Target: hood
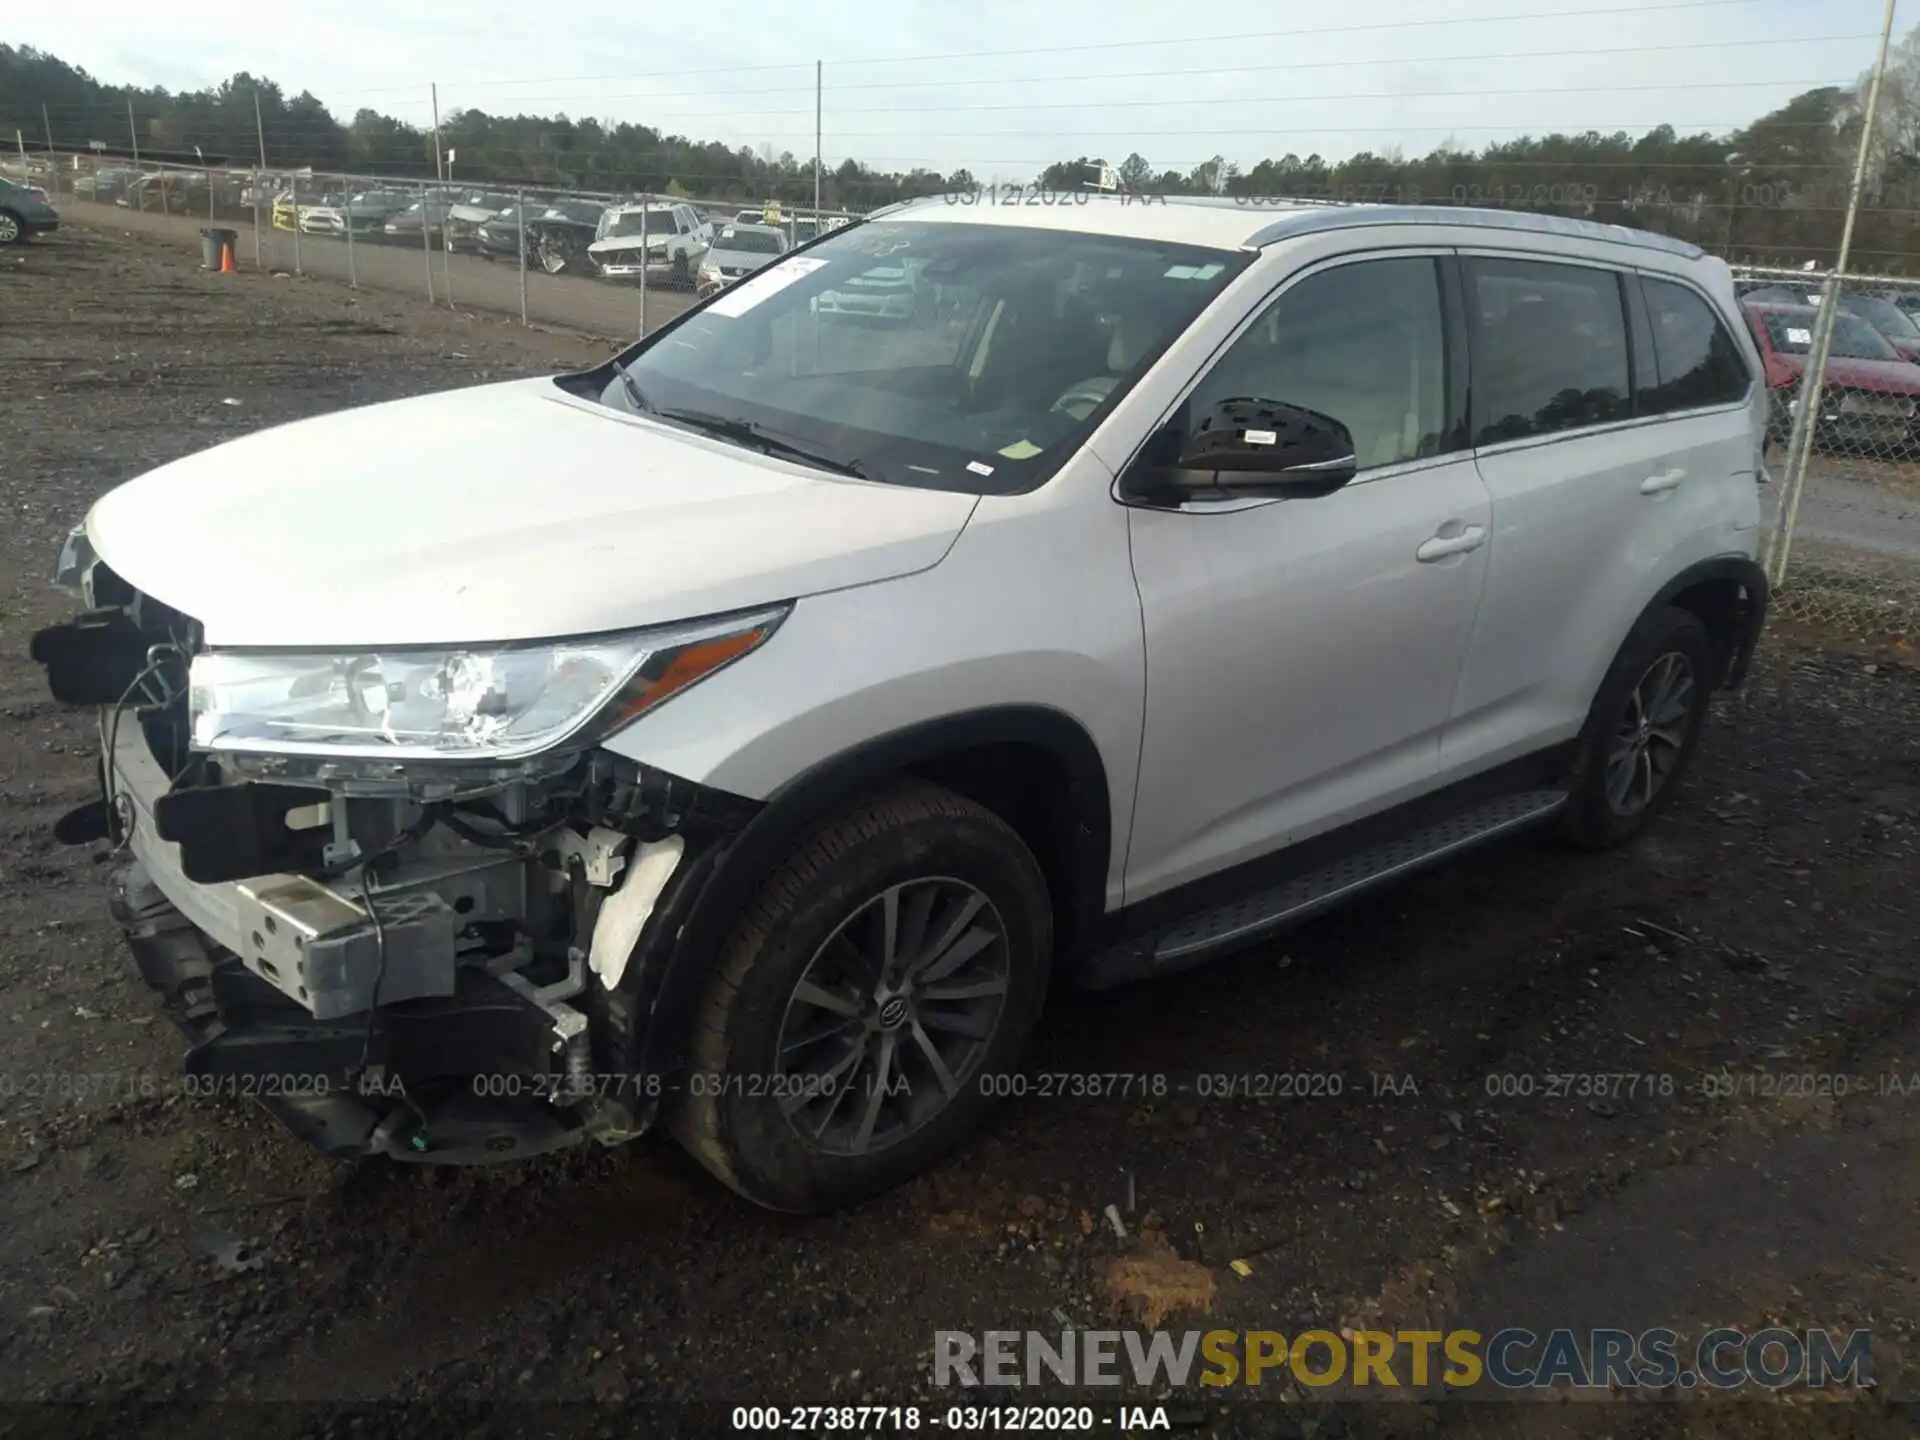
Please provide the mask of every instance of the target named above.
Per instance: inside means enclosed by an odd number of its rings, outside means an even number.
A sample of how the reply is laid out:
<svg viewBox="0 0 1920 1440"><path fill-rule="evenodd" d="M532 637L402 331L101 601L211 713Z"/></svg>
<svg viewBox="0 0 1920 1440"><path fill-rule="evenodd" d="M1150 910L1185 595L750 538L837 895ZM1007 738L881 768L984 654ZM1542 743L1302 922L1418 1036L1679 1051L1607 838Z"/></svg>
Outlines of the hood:
<svg viewBox="0 0 1920 1440"><path fill-rule="evenodd" d="M472 224L479 224L497 218L501 212L495 208L479 205L462 203L451 206L447 212L449 218Z"/></svg>
<svg viewBox="0 0 1920 1440"><path fill-rule="evenodd" d="M592 242L589 246L590 253L601 254L640 252L643 248L651 250L667 248L669 240L673 238L673 231L653 232L644 238L638 234L609 237Z"/></svg>
<svg viewBox="0 0 1920 1440"><path fill-rule="evenodd" d="M1900 395L1920 395L1920 365L1907 362L1829 356L1826 371L1826 384ZM1796 377L1804 374L1807 367L1805 355L1780 354L1775 358Z"/></svg>
<svg viewBox="0 0 1920 1440"><path fill-rule="evenodd" d="M547 378L463 389L310 419L256 433L158 468L108 493L87 516L92 547L128 583L201 622L210 645L335 646L465 643L551 638L667 623L906 575L938 563L966 524L978 497L840 478L667 427L565 394Z"/></svg>

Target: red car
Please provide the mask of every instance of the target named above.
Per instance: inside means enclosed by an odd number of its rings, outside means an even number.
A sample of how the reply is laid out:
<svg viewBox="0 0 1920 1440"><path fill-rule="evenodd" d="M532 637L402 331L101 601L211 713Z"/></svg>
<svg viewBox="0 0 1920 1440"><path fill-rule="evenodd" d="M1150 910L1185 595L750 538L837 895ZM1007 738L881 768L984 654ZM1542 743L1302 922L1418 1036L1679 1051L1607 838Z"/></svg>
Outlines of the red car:
<svg viewBox="0 0 1920 1440"><path fill-rule="evenodd" d="M1840 312L1835 318L1821 402L1820 437L1827 441L1906 453L1915 443L1915 420L1920 411L1920 365L1904 360L1892 343L1865 320ZM1749 301L1742 305L1763 356L1775 427L1782 436L1789 427L1819 312L1814 307Z"/></svg>

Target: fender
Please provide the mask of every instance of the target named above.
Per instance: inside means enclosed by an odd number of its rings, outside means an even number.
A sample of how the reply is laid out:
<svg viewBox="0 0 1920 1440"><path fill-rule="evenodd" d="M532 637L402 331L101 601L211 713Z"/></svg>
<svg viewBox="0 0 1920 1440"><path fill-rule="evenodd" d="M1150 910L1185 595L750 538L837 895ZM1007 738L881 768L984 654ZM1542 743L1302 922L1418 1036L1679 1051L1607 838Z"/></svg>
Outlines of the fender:
<svg viewBox="0 0 1920 1440"><path fill-rule="evenodd" d="M809 829L859 794L928 762L983 744L1027 744L1043 750L1062 764L1076 823L1068 869L1070 893L1060 898L1084 935L1103 912L1112 835L1109 793L1104 765L1091 735L1073 717L1051 707L1011 705L982 708L922 722L862 743L813 766L773 794L741 830L688 851L640 936L617 990L607 998L607 1063L617 1072L667 1080L685 1069L688 1022L726 935L768 873L788 857Z"/></svg>

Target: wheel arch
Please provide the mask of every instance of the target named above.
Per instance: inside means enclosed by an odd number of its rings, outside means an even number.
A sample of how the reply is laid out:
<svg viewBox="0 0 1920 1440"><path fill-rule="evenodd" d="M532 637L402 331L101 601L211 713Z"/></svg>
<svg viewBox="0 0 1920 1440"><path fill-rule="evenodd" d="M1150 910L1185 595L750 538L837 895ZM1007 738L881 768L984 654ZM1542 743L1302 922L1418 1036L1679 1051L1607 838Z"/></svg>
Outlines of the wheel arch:
<svg viewBox="0 0 1920 1440"><path fill-rule="evenodd" d="M1770 587L1764 571L1757 561L1747 556L1722 556L1692 564L1664 584L1630 627L1629 634L1651 614L1669 605L1695 613L1706 627L1715 647L1716 688L1738 687L1744 680L1765 621L1770 598Z"/></svg>
<svg viewBox="0 0 1920 1440"><path fill-rule="evenodd" d="M1064 711L1040 705L1000 705L939 717L868 739L815 764L774 792L738 832L686 855L645 927L610 1004L627 1053L610 1057L617 1067L648 1075L677 1075L687 1062L688 1024L727 933L768 873L784 861L809 830L851 800L893 781L916 778L943 785L991 809L1017 831L1033 852L1047 880L1053 907L1057 952L1065 952L1088 933L1103 912L1112 841L1111 801L1104 764L1090 732Z"/></svg>

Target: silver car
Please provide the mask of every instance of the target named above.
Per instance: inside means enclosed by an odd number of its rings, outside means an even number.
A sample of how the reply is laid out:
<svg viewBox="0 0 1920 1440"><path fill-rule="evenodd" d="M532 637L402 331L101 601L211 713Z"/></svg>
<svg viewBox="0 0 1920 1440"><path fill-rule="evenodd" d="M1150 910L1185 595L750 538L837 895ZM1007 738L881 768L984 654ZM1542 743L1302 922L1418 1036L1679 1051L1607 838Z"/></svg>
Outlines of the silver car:
<svg viewBox="0 0 1920 1440"><path fill-rule="evenodd" d="M770 264L791 247L781 229L769 224L735 224L722 226L710 250L701 262L700 278L703 285L730 284Z"/></svg>

